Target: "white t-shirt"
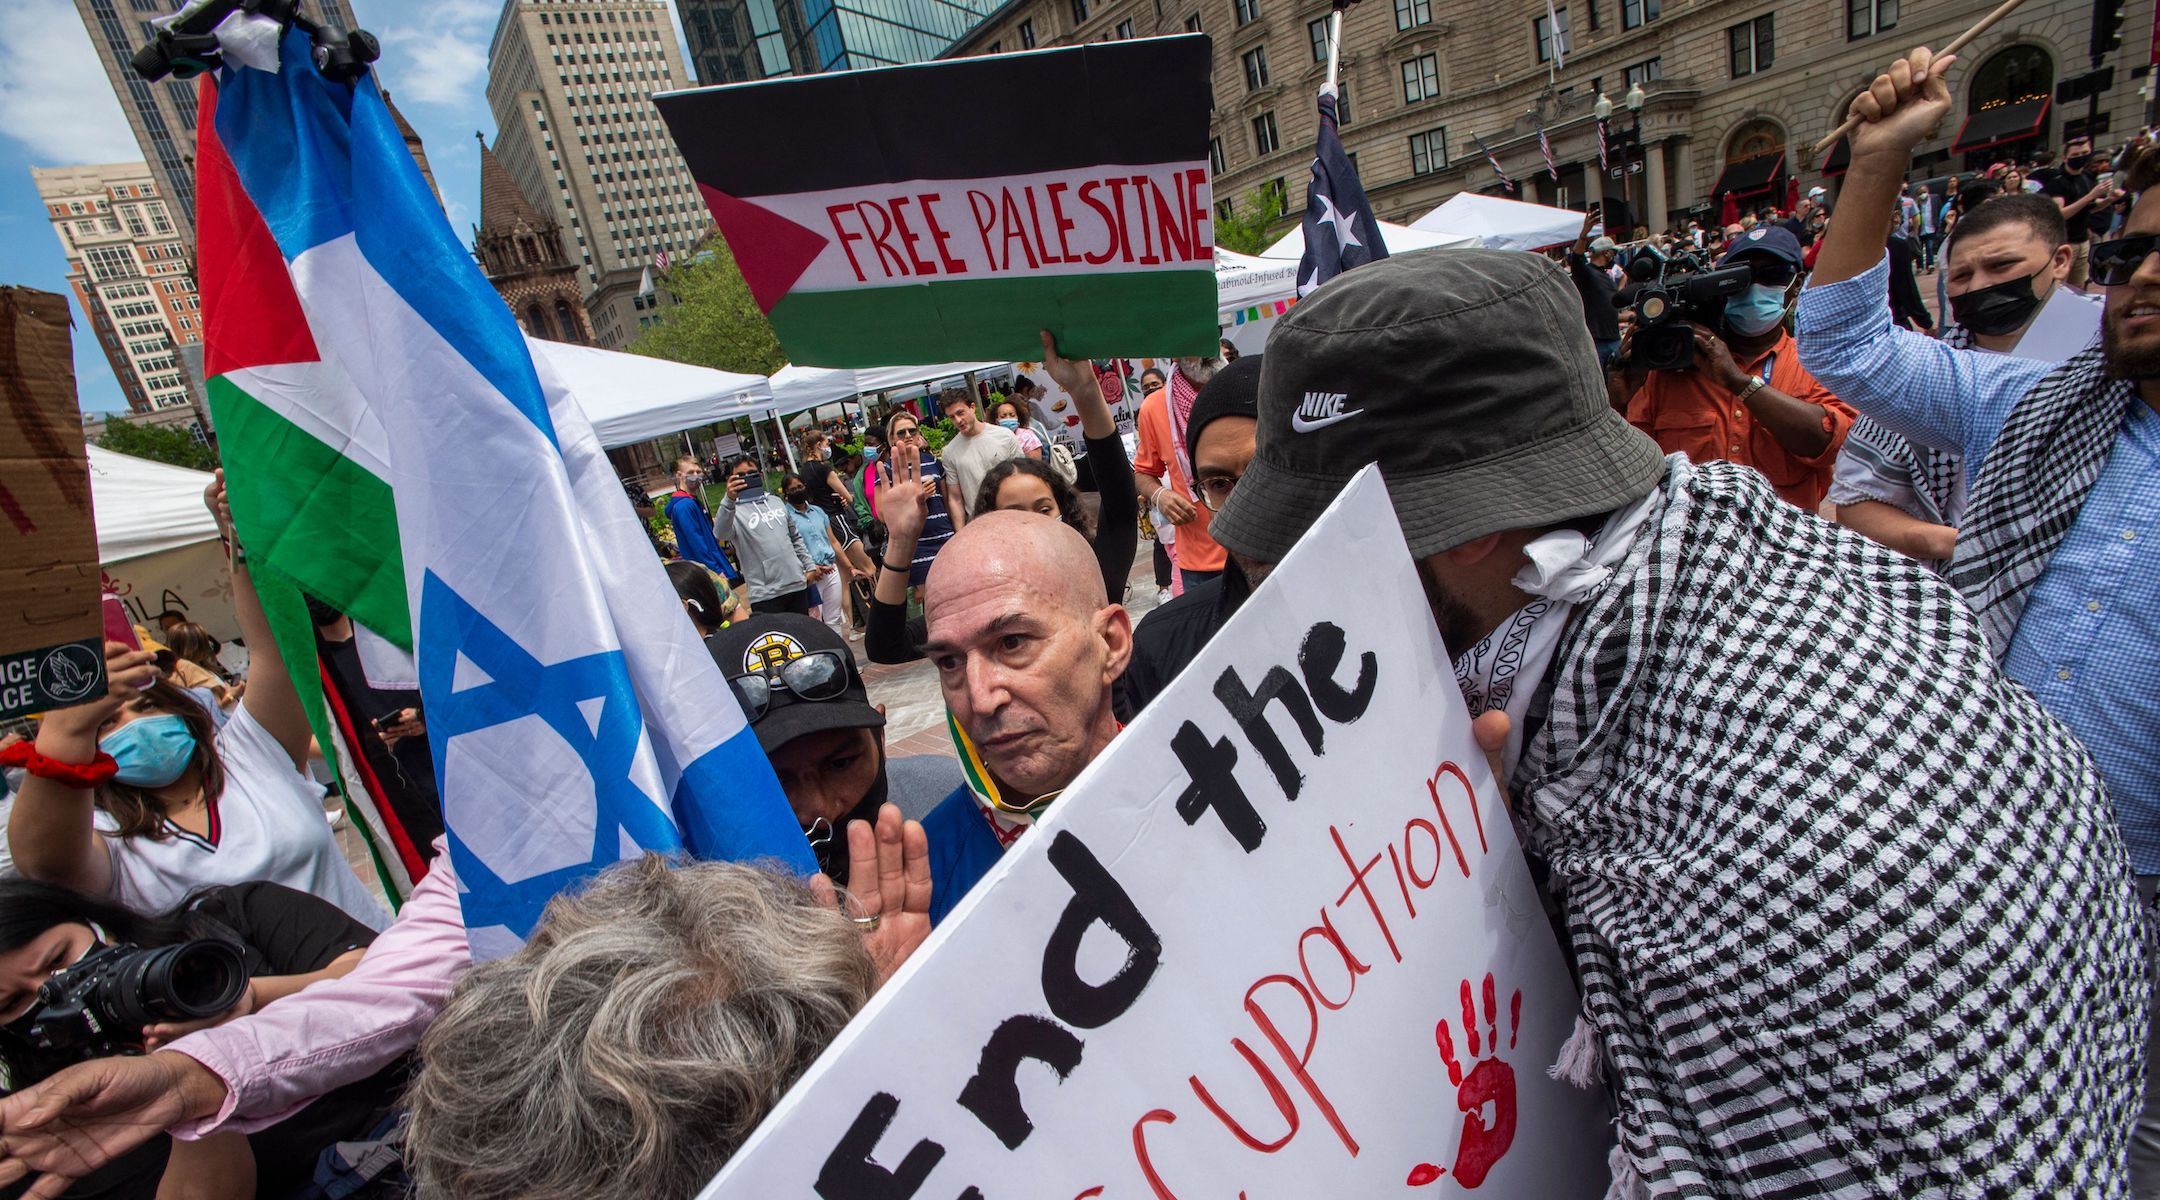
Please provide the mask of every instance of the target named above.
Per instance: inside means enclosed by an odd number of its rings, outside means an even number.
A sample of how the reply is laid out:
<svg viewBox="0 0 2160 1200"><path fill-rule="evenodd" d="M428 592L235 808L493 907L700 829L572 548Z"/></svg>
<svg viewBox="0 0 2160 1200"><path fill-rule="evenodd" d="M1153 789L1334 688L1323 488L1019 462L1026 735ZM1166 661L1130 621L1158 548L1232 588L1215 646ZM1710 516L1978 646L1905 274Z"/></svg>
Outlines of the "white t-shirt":
<svg viewBox="0 0 2160 1200"><path fill-rule="evenodd" d="M214 737L225 775L222 793L208 805L207 839L167 822L165 838L115 836L113 818L99 810L96 826L104 834L113 878L111 897L136 911L158 914L175 906L190 893L203 887L267 880L313 894L379 931L392 919L385 906L370 893L343 857L324 814L322 787L301 774L276 738L241 704Z"/></svg>
<svg viewBox="0 0 2160 1200"><path fill-rule="evenodd" d="M989 471L999 463L1011 459L1023 457L1024 452L1013 432L996 425L979 425L975 436L954 435L937 455L969 515L974 515L974 503L977 491Z"/></svg>

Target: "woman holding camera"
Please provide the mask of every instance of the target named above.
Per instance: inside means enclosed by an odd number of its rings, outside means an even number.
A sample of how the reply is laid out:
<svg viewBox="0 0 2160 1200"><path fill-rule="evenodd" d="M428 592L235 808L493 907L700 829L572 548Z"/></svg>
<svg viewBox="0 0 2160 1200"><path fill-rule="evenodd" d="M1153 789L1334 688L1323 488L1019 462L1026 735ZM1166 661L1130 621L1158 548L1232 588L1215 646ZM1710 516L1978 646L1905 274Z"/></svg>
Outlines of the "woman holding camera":
<svg viewBox="0 0 2160 1200"><path fill-rule="evenodd" d="M24 876L111 898L138 911L164 911L203 886L269 880L325 899L373 929L387 925L389 913L356 876L338 848L323 811L323 789L304 774L312 731L247 573L244 554L234 557L232 601L244 641L251 651L251 686L222 729L194 697L157 677L150 652L107 641L108 694L100 700L50 712L42 719L34 748L13 747L5 761L28 770L6 829L16 867ZM230 541L230 516L221 472L205 497Z"/></svg>
<svg viewBox="0 0 2160 1200"><path fill-rule="evenodd" d="M207 889L162 916L146 916L105 899L18 878L0 881L0 1067L7 1092L26 1086L64 1066L109 1054L151 1050L188 1032L253 1012L318 981L342 976L355 966L375 933L325 901L267 882ZM335 1142L364 1137L398 1098L407 1068L403 1062L325 1096L282 1121L251 1134L227 1133L189 1143L158 1138L76 1183L65 1195L75 1197L282 1196L311 1182L321 1149ZM140 1014L176 1017L211 1009L209 1016L141 1025ZM181 960L160 966L151 956Z"/></svg>

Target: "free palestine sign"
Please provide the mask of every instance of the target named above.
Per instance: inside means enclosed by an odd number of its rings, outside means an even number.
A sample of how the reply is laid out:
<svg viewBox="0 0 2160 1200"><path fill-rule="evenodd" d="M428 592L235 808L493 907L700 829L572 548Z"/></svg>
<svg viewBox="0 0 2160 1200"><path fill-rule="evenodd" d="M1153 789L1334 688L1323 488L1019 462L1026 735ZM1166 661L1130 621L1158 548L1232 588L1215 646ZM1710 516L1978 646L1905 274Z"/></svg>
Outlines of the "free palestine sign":
<svg viewBox="0 0 2160 1200"><path fill-rule="evenodd" d="M1040 355L1039 329L1049 328L1069 357L1211 354L1218 335L1208 148L1211 90L1206 37L1186 35L697 89L654 97L728 245L793 363L864 368L942 360L1030 360Z"/></svg>
<svg viewBox="0 0 2160 1200"><path fill-rule="evenodd" d="M1459 688L1377 468L1366 468L1179 678L1111 742L818 1059L702 1194L701 1200L1437 1200L1595 1200L1610 1185L1604 1096L1548 1077L1580 1006L1505 807L1471 731Z"/></svg>

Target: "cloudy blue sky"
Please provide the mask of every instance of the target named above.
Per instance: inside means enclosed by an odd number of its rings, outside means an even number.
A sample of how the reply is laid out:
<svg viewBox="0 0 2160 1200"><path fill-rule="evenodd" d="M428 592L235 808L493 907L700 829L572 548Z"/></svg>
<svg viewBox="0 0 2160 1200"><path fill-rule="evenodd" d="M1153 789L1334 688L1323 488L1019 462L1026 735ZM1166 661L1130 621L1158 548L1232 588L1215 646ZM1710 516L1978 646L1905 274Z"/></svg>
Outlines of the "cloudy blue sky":
<svg viewBox="0 0 2160 1200"><path fill-rule="evenodd" d="M142 158L74 6L67 0L0 0L0 191L0 282L65 293L66 264L58 240L46 221L28 170L35 166L138 161ZM384 45L379 77L422 136L454 227L467 236L478 209L478 149L473 132L495 133L484 95L487 47L501 7L501 0L352 0L357 17ZM89 337L85 317L77 310L76 371L81 406L90 412L125 409L119 383Z"/></svg>

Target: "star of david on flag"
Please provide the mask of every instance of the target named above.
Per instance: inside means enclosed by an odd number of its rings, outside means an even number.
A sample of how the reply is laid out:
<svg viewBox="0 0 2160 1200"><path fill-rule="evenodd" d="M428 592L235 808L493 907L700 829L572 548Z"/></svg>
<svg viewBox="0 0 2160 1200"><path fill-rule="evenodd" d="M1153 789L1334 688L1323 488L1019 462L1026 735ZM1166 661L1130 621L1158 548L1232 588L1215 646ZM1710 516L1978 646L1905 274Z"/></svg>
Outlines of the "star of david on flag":
<svg viewBox="0 0 2160 1200"><path fill-rule="evenodd" d="M1358 175L1341 142L1337 126L1337 97L1334 85L1322 85L1318 101L1320 128L1303 224L1304 250L1298 273L1300 298L1341 272L1386 257L1388 253Z"/></svg>

